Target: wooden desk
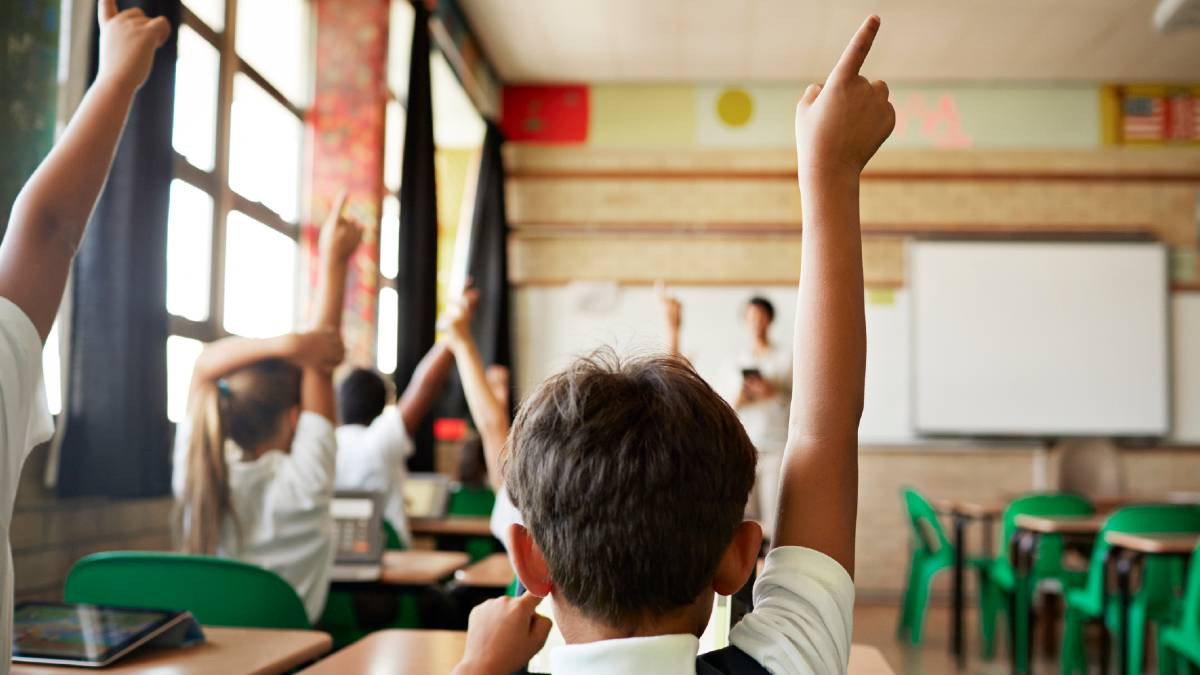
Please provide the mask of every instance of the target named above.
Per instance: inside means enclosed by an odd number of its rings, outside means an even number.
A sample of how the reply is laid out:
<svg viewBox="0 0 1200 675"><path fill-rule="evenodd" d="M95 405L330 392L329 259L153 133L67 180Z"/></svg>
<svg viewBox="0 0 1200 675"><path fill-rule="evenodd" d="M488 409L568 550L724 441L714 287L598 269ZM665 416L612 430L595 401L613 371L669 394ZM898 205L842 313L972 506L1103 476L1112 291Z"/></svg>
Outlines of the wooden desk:
<svg viewBox="0 0 1200 675"><path fill-rule="evenodd" d="M204 628L207 639L206 644L188 648L174 649L145 648L119 661L115 665L94 671L105 673L130 673L152 671L158 675L198 675L212 673L242 673L260 675L271 675L290 671L327 653L332 645L330 636L323 632L300 630L278 630L210 627ZM12 675L58 675L87 672L88 669L30 664L12 664Z"/></svg>
<svg viewBox="0 0 1200 675"><path fill-rule="evenodd" d="M1107 517L1099 515L1087 516L1037 516L1025 514L1021 514L1016 516L1015 523L1018 529L1044 534L1085 535L1098 533Z"/></svg>
<svg viewBox="0 0 1200 675"><path fill-rule="evenodd" d="M1200 534L1158 533L1134 534L1119 532L1107 532L1104 537L1110 545L1143 554L1166 555L1188 555L1192 553L1200 539Z"/></svg>
<svg viewBox="0 0 1200 675"><path fill-rule="evenodd" d="M304 675L340 675L344 673L415 673L434 675L449 673L460 659L465 648L466 633L459 631L411 630L387 630L373 633L305 670ZM852 645L848 672L854 675L892 675L893 671L876 648L862 645Z"/></svg>
<svg viewBox="0 0 1200 675"><path fill-rule="evenodd" d="M1121 636L1119 673L1129 674L1130 619L1129 615L1133 589L1133 570L1145 556L1169 556L1186 559L1192 553L1200 539L1200 533L1149 533L1137 534L1117 532L1105 532L1105 539L1111 546L1109 560L1115 563L1120 608Z"/></svg>
<svg viewBox="0 0 1200 675"><path fill-rule="evenodd" d="M470 559L466 553L449 551L436 551L407 550L403 551L388 551L384 553L379 583L397 586L425 586L435 584L469 563Z"/></svg>
<svg viewBox="0 0 1200 675"><path fill-rule="evenodd" d="M489 517L460 517L450 516L445 518L421 519L413 519L408 522L413 535L438 535L491 537Z"/></svg>
<svg viewBox="0 0 1200 675"><path fill-rule="evenodd" d="M506 553L495 553L481 560L455 572L455 580L461 586L487 588L507 588L515 577L515 575Z"/></svg>
<svg viewBox="0 0 1200 675"><path fill-rule="evenodd" d="M950 516L952 521L952 539L954 546L954 561L952 583L952 611L950 648L960 670L966 666L964 581L966 572L965 533L968 522L980 521L984 528L983 536L985 557L991 558L993 541L992 528L993 521L1002 515L1006 505L1003 501L935 498L929 501L939 513Z"/></svg>

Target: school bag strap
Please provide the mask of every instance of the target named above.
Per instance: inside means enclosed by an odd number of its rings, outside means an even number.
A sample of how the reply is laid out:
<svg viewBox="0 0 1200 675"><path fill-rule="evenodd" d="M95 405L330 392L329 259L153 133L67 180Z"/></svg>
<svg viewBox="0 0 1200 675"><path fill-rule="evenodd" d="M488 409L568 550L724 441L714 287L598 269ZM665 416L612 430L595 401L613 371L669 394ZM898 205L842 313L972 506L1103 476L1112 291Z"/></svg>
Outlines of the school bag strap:
<svg viewBox="0 0 1200 675"><path fill-rule="evenodd" d="M706 653L697 657L696 664L696 675L756 675L770 673L761 664L743 651L732 645L725 648Z"/></svg>

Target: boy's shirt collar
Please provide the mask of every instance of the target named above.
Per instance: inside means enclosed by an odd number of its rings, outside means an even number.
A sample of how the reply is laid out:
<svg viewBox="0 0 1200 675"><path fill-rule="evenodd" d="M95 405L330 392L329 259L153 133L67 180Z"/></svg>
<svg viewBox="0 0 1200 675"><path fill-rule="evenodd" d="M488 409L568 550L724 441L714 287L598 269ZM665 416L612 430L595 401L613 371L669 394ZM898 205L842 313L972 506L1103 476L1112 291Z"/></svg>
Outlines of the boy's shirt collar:
<svg viewBox="0 0 1200 675"><path fill-rule="evenodd" d="M694 675L699 644L698 638L689 634L673 634L658 636L604 640L590 643L570 644L554 648L550 655L553 672L577 675L620 673L673 673Z"/></svg>

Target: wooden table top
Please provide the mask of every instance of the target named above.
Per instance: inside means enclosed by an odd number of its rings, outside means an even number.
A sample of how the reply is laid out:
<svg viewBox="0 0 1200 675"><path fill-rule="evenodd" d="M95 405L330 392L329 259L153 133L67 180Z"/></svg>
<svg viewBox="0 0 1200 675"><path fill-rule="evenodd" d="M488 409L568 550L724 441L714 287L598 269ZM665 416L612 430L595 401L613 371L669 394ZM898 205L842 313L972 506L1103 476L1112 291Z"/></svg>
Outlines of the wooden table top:
<svg viewBox="0 0 1200 675"><path fill-rule="evenodd" d="M319 631L210 627L204 628L207 644L178 649L142 648L111 666L95 671L106 673L131 673L152 670L157 675L196 675L212 673L242 673L258 675L271 675L288 672L327 653L332 645L330 635ZM13 675L57 675L88 672L77 667L13 663L11 671Z"/></svg>
<svg viewBox="0 0 1200 675"><path fill-rule="evenodd" d="M486 517L449 516L444 518L429 518L411 519L408 523L413 534L418 535L451 535L491 537L490 519Z"/></svg>
<svg viewBox="0 0 1200 675"><path fill-rule="evenodd" d="M380 583L401 586L422 586L436 584L470 562L469 556L464 552L447 551L403 550L405 551L386 551L383 556Z"/></svg>
<svg viewBox="0 0 1200 675"><path fill-rule="evenodd" d="M505 553L495 553L487 557L455 572L455 579L460 586L492 588L508 588L515 576L514 572L508 558Z"/></svg>
<svg viewBox="0 0 1200 675"><path fill-rule="evenodd" d="M1005 502L993 500L956 499L939 498L929 500L937 511L948 514L956 513L973 518L989 518L1001 516L1006 506Z"/></svg>
<svg viewBox="0 0 1200 675"><path fill-rule="evenodd" d="M1105 538L1111 545L1146 554L1190 554L1195 548L1200 539L1200 533L1185 534L1177 533L1148 533L1136 534L1110 531L1105 534Z"/></svg>
<svg viewBox="0 0 1200 675"><path fill-rule="evenodd" d="M386 630L373 633L302 672L306 675L339 675L345 673L417 673L433 675L450 673L461 657L465 649L466 633L461 631L417 630ZM852 675L892 675L893 671L877 648L863 645L852 645L848 672Z"/></svg>
<svg viewBox="0 0 1200 675"><path fill-rule="evenodd" d="M1096 515L1090 516L1035 516L1027 514L1021 514L1016 517L1015 524L1021 529L1047 534L1094 534L1099 532L1105 520L1105 516Z"/></svg>

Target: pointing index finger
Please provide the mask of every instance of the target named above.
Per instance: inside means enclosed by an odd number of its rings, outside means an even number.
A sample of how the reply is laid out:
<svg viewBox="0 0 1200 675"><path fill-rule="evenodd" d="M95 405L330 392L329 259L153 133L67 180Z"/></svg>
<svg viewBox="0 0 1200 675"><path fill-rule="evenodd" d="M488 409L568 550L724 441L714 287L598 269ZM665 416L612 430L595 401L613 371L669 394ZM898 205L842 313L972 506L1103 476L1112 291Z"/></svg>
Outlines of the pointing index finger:
<svg viewBox="0 0 1200 675"><path fill-rule="evenodd" d="M337 194L333 202L330 213L338 220L342 220L346 206L347 198L347 190L343 187Z"/></svg>
<svg viewBox="0 0 1200 675"><path fill-rule="evenodd" d="M843 81L857 76L869 52L880 25L880 17L873 15L866 19L852 38L831 73L830 79Z"/></svg>

